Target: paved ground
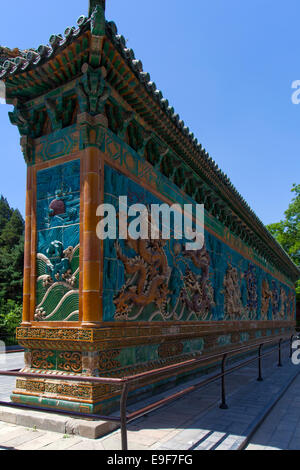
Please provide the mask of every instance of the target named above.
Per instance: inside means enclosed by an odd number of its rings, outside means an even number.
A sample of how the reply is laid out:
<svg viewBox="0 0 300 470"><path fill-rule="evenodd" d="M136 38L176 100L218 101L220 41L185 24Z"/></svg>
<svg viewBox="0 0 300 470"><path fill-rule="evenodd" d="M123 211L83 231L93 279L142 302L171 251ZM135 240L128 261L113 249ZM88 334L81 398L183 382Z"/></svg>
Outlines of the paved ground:
<svg viewBox="0 0 300 470"><path fill-rule="evenodd" d="M21 353L0 354L0 370L9 370L20 369L24 367L24 352L19 352ZM14 387L16 382L16 378L4 377L0 377L0 401L8 401L11 393Z"/></svg>
<svg viewBox="0 0 300 470"><path fill-rule="evenodd" d="M283 397L277 404L256 433L254 435L250 443L246 450L284 449L287 450L300 450L300 376L298 376Z"/></svg>
<svg viewBox="0 0 300 470"><path fill-rule="evenodd" d="M275 355L265 359L263 368L264 382L257 382L257 367L256 362L226 378L229 410L220 410L218 406L220 394L220 384L215 383L193 393L129 425L128 439L130 450L158 449L165 450L208 450L235 449L239 447L275 396L279 395L290 380L298 375L300 368L292 365L285 350L283 368L277 368ZM103 438L93 441L77 436L69 436L51 432L28 429L10 424L0 423L0 449L82 450L86 449L105 450L120 450L120 430ZM298 433L297 426L300 421L300 400L297 396L297 388L300 384L300 375L280 402L270 415L268 419L251 441L248 447L249 451L259 445L260 447L293 448L300 444L300 427ZM3 396L8 393L13 386L14 380L2 378L0 382L0 392ZM8 355L8 363L5 368L17 368L22 360L22 354ZM260 432L266 425L266 433Z"/></svg>

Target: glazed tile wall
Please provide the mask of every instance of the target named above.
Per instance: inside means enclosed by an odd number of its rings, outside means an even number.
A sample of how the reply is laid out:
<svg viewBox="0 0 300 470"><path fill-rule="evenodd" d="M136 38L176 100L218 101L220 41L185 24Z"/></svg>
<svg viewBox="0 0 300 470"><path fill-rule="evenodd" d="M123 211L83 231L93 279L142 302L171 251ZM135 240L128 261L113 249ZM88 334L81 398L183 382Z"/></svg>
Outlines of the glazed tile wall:
<svg viewBox="0 0 300 470"><path fill-rule="evenodd" d="M37 296L35 320L40 321L79 321L79 257L80 227L79 223L80 211L80 160L75 160L43 170L37 172L37 286L36 290Z"/></svg>
<svg viewBox="0 0 300 470"><path fill-rule="evenodd" d="M104 256L103 313L104 321L196 321L247 320L292 320L294 315L294 294L291 288L265 271L254 262L250 261L231 248L223 241L205 230L205 247L198 252L185 252L184 247L185 242L172 239L163 244L152 246L119 240L119 249L114 240L104 240ZM105 170L105 202L113 204L118 212L118 197L127 195L129 204L141 203L146 205L159 204L163 202L149 191L118 171L106 165ZM151 274L151 265L147 257L157 255L156 272ZM183 198L176 203L183 204L190 203L190 198ZM139 279L145 275L145 281L139 284ZM224 337L224 345L230 339ZM161 278L157 284L157 277Z"/></svg>

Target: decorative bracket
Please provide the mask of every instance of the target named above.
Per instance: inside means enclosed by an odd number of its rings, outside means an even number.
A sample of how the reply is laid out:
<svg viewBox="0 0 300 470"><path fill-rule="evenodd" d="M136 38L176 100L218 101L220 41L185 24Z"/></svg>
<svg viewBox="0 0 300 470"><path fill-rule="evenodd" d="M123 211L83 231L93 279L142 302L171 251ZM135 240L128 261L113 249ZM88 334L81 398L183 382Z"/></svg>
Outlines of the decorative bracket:
<svg viewBox="0 0 300 470"><path fill-rule="evenodd" d="M106 75L106 70L102 67L103 68L94 69L87 64L84 64L82 68L83 76L77 86L77 91L79 102L80 109L82 113L86 112L92 115L102 114L104 110L105 104L111 93L110 89L107 85L105 81Z"/></svg>
<svg viewBox="0 0 300 470"><path fill-rule="evenodd" d="M88 147L96 147L102 151L104 151L105 139L105 131L103 128L108 127L107 118L101 114L96 116L92 116L87 113L83 113L78 116L77 122L80 127L80 150L84 149Z"/></svg>
<svg viewBox="0 0 300 470"><path fill-rule="evenodd" d="M71 124L73 115L76 105L76 100L69 96L60 95L57 99L53 99L49 98L45 100L46 107L49 117L53 131L59 130Z"/></svg>
<svg viewBox="0 0 300 470"><path fill-rule="evenodd" d="M26 109L17 105L16 105L13 112L9 112L9 116L10 122L18 127L19 132L21 136L26 136L30 134L30 128L29 115Z"/></svg>
<svg viewBox="0 0 300 470"><path fill-rule="evenodd" d="M28 164L32 163L33 159L33 146L34 148L33 139L40 137L43 133L43 131L47 115L46 110L44 109L35 109L27 110L25 107L21 106L16 102L15 107L13 112L9 112L9 118L12 124L17 126L21 136L21 140L20 142L25 161Z"/></svg>
<svg viewBox="0 0 300 470"><path fill-rule="evenodd" d="M27 165L33 162L33 147L34 147L33 143L33 139L27 136L23 136L20 141L21 149L24 156L24 159Z"/></svg>
<svg viewBox="0 0 300 470"><path fill-rule="evenodd" d="M153 133L145 130L141 130L140 128L140 135L139 142L137 150L137 153L142 157L144 157L146 146L147 148L147 145L153 137Z"/></svg>
<svg viewBox="0 0 300 470"><path fill-rule="evenodd" d="M161 165L165 157L169 154L170 150L168 147L163 144L158 144L157 147L157 159L155 163L154 164L155 169L159 170L160 172L161 166Z"/></svg>
<svg viewBox="0 0 300 470"><path fill-rule="evenodd" d="M125 110L121 106L112 104L111 104L106 109L110 124L110 126L120 138L124 140L127 129L129 125L132 121L134 117L134 112Z"/></svg>

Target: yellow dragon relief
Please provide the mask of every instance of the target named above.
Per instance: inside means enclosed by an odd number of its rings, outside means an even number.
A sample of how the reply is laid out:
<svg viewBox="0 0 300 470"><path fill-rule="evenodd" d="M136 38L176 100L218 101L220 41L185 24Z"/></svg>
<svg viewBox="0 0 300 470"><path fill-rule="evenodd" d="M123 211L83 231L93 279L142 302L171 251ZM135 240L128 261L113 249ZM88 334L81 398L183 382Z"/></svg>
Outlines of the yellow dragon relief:
<svg viewBox="0 0 300 470"><path fill-rule="evenodd" d="M120 244L116 241L116 250L118 258L123 262L127 275L130 277L117 296L114 301L116 308L115 318L119 320L122 319L127 319L135 304L142 308L154 302L159 308L162 313L167 305L167 297L169 293L168 286L170 272L166 255L163 248L166 242L162 240L134 240L130 238L127 241L127 245L134 250L138 255L134 258L128 258L123 252Z"/></svg>
<svg viewBox="0 0 300 470"><path fill-rule="evenodd" d="M128 279L114 300L116 308L115 317L118 320L127 320L134 307L140 308L140 314L145 307L151 304L155 304L158 308L164 319L169 319L174 312L169 313L168 308L171 292L169 287L169 283L172 270L169 266L167 257L164 248L167 242L161 239L155 240L134 240L130 238L127 241L127 246L135 251L137 256L130 258L125 255L119 243L115 245L118 259L123 262ZM209 272L210 258L205 246L200 250L193 252L184 251L181 257L190 259L196 268L201 269L202 275L196 275L189 268L184 276L184 285L178 299L189 312L195 314L197 318L203 318L210 314L211 308L215 305L213 299L214 296L213 289L209 280Z"/></svg>

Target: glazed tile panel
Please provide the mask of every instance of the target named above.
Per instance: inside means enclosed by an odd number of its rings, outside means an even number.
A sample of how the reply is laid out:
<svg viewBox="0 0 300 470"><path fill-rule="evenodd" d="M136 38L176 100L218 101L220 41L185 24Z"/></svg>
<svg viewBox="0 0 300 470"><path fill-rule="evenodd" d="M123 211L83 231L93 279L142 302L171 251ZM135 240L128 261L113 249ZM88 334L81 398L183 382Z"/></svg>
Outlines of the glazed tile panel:
<svg viewBox="0 0 300 470"><path fill-rule="evenodd" d="M200 251L185 251L184 247L186 240L176 240L171 236L171 240L154 242L127 240L104 240L104 268L103 317L105 321L191 321L256 320L292 320L294 315L294 293L290 287L280 281L264 270L254 262L248 260L217 237L205 229L205 245ZM118 171L106 165L105 170L105 203L113 204L118 212L119 196L127 195L129 204L141 203L145 205L164 203L149 191ZM176 202L189 204L192 200L188 199Z"/></svg>
<svg viewBox="0 0 300 470"><path fill-rule="evenodd" d="M80 211L80 161L76 160L37 172L37 283L36 292L37 296L35 316L35 321L79 321L79 257L80 227L79 223Z"/></svg>

